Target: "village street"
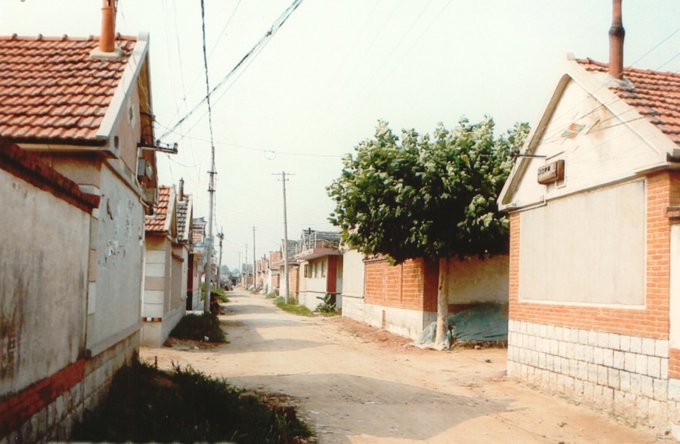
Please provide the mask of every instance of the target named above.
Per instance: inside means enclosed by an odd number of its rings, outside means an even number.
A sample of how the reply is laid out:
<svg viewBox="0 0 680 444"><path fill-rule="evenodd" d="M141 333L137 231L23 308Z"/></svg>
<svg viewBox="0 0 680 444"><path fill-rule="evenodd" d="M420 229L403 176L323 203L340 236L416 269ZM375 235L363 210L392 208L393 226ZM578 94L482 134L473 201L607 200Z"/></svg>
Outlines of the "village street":
<svg viewBox="0 0 680 444"><path fill-rule="evenodd" d="M316 432L320 443L463 443L480 442L515 443L646 443L666 440L661 431L639 426L635 428L604 413L571 403L561 397L546 395L504 377L506 353L504 349L456 350L449 352L425 351L406 345L406 340L343 318L302 317L283 312L263 296L232 292L221 319L228 336L229 344L217 346L205 345L198 348L179 342L170 347L141 349L141 359L158 363L159 367L170 368L173 364L188 365L216 377L225 377L234 385L259 392L274 393L298 407L301 415Z"/></svg>

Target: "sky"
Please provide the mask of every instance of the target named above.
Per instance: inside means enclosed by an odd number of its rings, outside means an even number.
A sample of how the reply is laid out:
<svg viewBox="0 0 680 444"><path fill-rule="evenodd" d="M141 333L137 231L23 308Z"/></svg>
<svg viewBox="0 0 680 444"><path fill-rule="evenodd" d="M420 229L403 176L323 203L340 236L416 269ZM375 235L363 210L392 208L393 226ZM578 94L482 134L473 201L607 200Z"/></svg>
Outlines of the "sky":
<svg viewBox="0 0 680 444"><path fill-rule="evenodd" d="M495 119L497 136L519 122L535 123L558 78L559 66L567 52L605 62L608 58L608 32L611 22L612 0L304 0L279 30L230 77L226 76L258 42L294 0L204 0L209 87L221 86L211 95L212 125L216 164L215 218L214 233L224 232L223 263L232 268L253 260L253 242L257 257L278 249L284 236L282 171L286 173L288 239L299 239L303 229L334 230L327 220L334 206L325 189L342 172L342 158L363 140L372 137L378 120L387 121L395 132L414 127L419 133L431 133L439 122L452 129L463 116L475 123L487 115ZM158 154L160 184L176 185L183 177L186 191L194 196L194 217L208 216L211 147L207 105L196 107L206 95L200 0L118 0L117 31L126 36L149 32L152 99L156 120L155 133L162 143L179 143L178 155ZM623 0L623 23L626 30L624 65L647 69L680 72L680 3L676 0ZM101 6L100 0L0 0L0 34L86 37L100 34ZM197 111L177 125L194 107Z"/></svg>

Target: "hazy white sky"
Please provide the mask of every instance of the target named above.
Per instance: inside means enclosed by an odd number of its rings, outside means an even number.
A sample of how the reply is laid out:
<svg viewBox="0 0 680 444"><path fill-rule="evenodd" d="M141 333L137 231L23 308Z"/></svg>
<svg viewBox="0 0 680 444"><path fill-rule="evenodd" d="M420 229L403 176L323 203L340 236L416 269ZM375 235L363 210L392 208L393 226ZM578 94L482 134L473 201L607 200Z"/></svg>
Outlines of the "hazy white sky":
<svg viewBox="0 0 680 444"><path fill-rule="evenodd" d="M558 66L566 52L607 62L612 0L305 0L265 48L230 81L213 95L213 121L217 162L216 233L223 226L225 237L223 263L233 268L245 260L245 244L252 263L253 229L255 225L257 255L277 249L283 234L282 186L273 173L294 173L287 184L289 239L298 239L303 228L333 229L326 219L334 207L324 188L341 172L341 156L372 134L378 119L389 121L395 132L407 127L430 133L439 121L452 128L463 115L476 122L486 114L495 118L498 134L519 121L534 122L556 79ZM118 31L129 36L149 31L153 105L157 120L156 137L160 137L203 98L206 90L203 70L200 0L119 0ZM294 0L205 0L211 87L217 85ZM680 71L680 31L680 4L677 0L623 0L623 20L626 31L625 66ZM89 36L100 34L100 0L0 0L0 34ZM180 143L178 156L159 155L161 183L169 185L185 179L185 189L195 196L194 216L207 216L210 147L205 105L162 141Z"/></svg>

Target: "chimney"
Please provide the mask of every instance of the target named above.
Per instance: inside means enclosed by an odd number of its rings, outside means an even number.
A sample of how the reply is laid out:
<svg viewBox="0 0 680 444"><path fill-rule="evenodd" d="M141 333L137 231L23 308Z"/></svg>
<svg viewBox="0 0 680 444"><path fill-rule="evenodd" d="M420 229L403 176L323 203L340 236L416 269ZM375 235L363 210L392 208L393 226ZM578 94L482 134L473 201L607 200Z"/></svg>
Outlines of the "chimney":
<svg viewBox="0 0 680 444"><path fill-rule="evenodd" d="M182 201L184 200L184 181L182 177L179 181L179 200Z"/></svg>
<svg viewBox="0 0 680 444"><path fill-rule="evenodd" d="M117 0L103 0L102 10L101 33L99 41L99 46L90 53L91 57L98 59L116 59L122 56L122 52L121 49L115 46L115 26L117 7Z"/></svg>
<svg viewBox="0 0 680 444"><path fill-rule="evenodd" d="M613 0L613 6L612 25L609 31L610 50L609 67L609 74L616 79L623 80L623 49L625 33L622 23L622 15L621 8L622 0Z"/></svg>

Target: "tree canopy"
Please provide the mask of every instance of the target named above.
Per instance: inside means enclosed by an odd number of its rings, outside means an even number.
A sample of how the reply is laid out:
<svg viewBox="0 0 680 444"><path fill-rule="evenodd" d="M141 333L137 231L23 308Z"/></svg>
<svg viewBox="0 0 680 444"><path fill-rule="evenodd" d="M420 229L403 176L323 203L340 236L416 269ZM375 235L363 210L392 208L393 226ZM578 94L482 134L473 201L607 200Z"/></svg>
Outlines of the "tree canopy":
<svg viewBox="0 0 680 444"><path fill-rule="evenodd" d="M336 207L330 218L331 223L341 228L343 240L347 245L368 255L377 254L387 255L396 264L419 256L431 261L448 257L485 256L508 252L508 217L499 212L496 200L512 167L514 157L528 135L529 126L520 122L500 137L494 138L494 121L489 117L473 125L464 117L451 132L439 124L432 136L418 134L414 129L402 131L401 139L394 134L386 122L379 121L374 138L365 140L355 147L355 155L348 154L343 160L344 167L341 174L327 189L329 196L335 201Z"/></svg>

